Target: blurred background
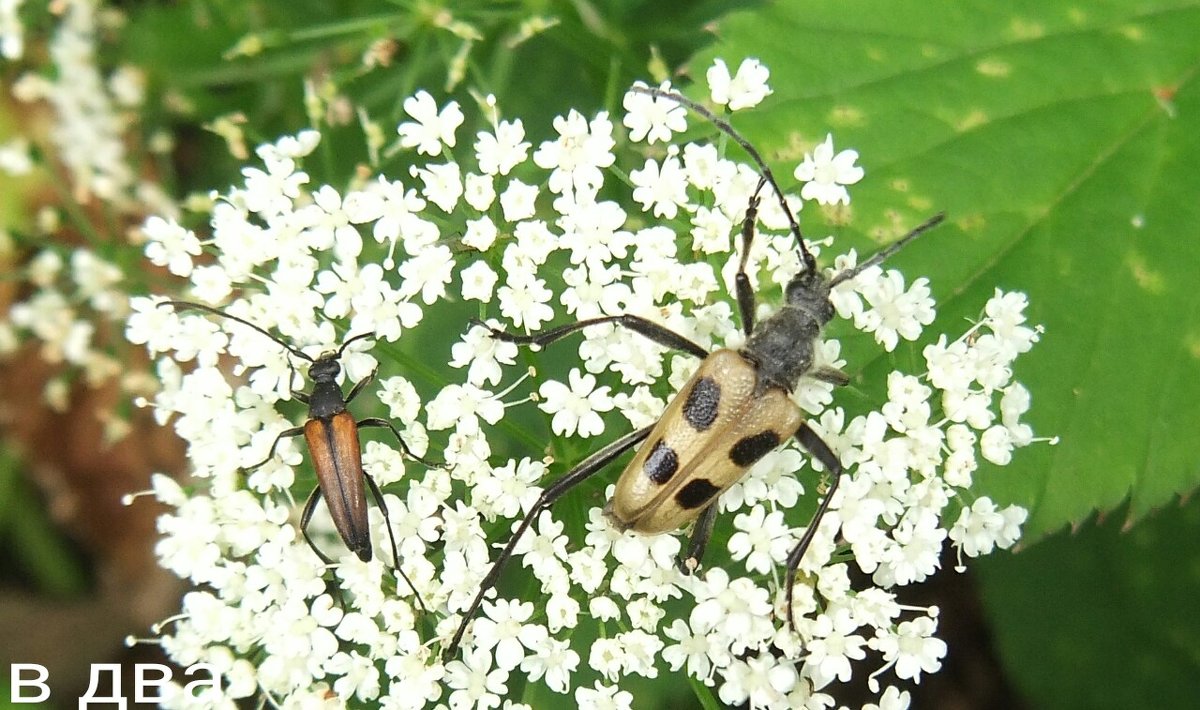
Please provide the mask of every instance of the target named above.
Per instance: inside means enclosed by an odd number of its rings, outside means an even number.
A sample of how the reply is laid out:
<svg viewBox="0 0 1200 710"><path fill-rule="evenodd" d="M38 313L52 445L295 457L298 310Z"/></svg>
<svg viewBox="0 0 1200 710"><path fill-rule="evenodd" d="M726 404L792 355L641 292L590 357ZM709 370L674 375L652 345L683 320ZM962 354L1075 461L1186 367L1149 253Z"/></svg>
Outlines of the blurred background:
<svg viewBox="0 0 1200 710"><path fill-rule="evenodd" d="M793 162L828 130L860 152L869 179L854 194L855 210L879 216L896 204L949 213L954 229L914 244L896 259L907 274L928 276L941 308L935 332L970 317L996 287L1029 293L1031 319L1046 331L1017 374L1033 393L1031 419L1039 436L1061 436L1061 444L1025 448L1009 468L976 474L980 492L1031 510L1020 550L974 561L964 574L948 556L935 580L906 591L902 603L940 606L945 668L911 689L917 708L1070 708L1193 707L1200 680L1200 620L1192 593L1200 581L1200 508L1188 498L1200 477L1200 290L1194 287L1200 256L1200 43L1200 2L957 3L951 7L910 2L533 0L459 2L364 0L113 2L55 0L0 9L0 276L0 662L47 665L56 698L73 698L87 687L89 664L154 661L153 647L124 645L176 610L182 584L154 564L155 504L147 497L124 506L123 495L148 489L150 473L185 474L182 444L131 401L154 390L145 355L122 340L125 298L172 289L172 278L143 261L137 227L150 215L179 215L180 207L236 180L241 163L257 143L316 124L328 142L314 179L351 174L362 149L361 108L389 131L402 116L400 102L419 88L468 104L494 93L506 117L522 117L533 144L549 136L557 114L618 109L622 90L636 79L689 86L715 58L757 57L771 69L772 100L738 118L738 126L771 161ZM637 683L638 707L687 707L697 702L684 679L664 673ZM850 343L846 357L864 382L881 384L888 365L870 345ZM912 206L906 195L917 181L935 203ZM862 689L845 688L839 702L856 707ZM118 267L115 273L88 261L89 252ZM866 249L877 236L849 233ZM459 135L474 135L474 111ZM10 695L0 674L0 707Z"/></svg>

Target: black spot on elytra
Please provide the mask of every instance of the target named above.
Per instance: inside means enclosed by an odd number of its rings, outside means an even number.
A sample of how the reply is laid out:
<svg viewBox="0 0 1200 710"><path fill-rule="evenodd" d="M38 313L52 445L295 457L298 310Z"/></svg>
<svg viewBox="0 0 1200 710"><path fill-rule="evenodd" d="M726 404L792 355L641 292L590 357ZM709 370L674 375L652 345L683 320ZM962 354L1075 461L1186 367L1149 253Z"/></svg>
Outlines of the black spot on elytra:
<svg viewBox="0 0 1200 710"><path fill-rule="evenodd" d="M695 430L702 431L708 429L716 419L721 392L720 386L712 377L702 377L695 382L682 409L683 415L686 420Z"/></svg>
<svg viewBox="0 0 1200 710"><path fill-rule="evenodd" d="M754 463L779 445L781 440L778 434L770 429L757 434L745 437L738 441L729 451L729 456L732 462L740 467L747 467Z"/></svg>
<svg viewBox="0 0 1200 710"><path fill-rule="evenodd" d="M700 508L710 501L720 490L707 479L697 479L689 482L676 494L675 499L680 506L689 510Z"/></svg>
<svg viewBox="0 0 1200 710"><path fill-rule="evenodd" d="M671 479L678 469L678 457L674 450L659 439L653 446L644 463L644 470L646 474L653 483L660 485L664 484Z"/></svg>

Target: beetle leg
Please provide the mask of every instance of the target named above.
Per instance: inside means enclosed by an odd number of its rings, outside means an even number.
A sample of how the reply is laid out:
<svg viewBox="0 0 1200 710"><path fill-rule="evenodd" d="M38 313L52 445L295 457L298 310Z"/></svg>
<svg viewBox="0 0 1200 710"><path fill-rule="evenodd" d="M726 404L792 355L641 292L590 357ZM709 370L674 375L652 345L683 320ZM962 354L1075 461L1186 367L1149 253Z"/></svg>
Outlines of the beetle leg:
<svg viewBox="0 0 1200 710"><path fill-rule="evenodd" d="M301 390L290 389L296 378L296 369L290 358L288 359L289 375L288 384L292 397L304 404L309 404L309 395Z"/></svg>
<svg viewBox="0 0 1200 710"><path fill-rule="evenodd" d="M794 633L796 629L793 608L793 588L798 567L807 549L815 536L821 520L828 509L844 470L838 458L824 441L805 423L801 425L795 436L798 442L831 473L832 481L818 508L800 540L790 553L787 560L786 611L788 623Z"/></svg>
<svg viewBox="0 0 1200 710"><path fill-rule="evenodd" d="M608 323L615 323L639 334L664 347L685 352L701 359L708 356L709 352L693 341L665 327L633 314L591 318L527 335L515 335L489 326L476 319L472 319L472 324L483 326L489 330L493 338L522 345L535 345L541 347L557 341L574 332L593 325Z"/></svg>
<svg viewBox="0 0 1200 710"><path fill-rule="evenodd" d="M698 568L712 533L718 509L715 499L701 514L694 526L686 556L679 559L678 567L683 574L690 575Z"/></svg>
<svg viewBox="0 0 1200 710"><path fill-rule="evenodd" d="M324 564L329 565L333 561L323 553L316 545L309 535L307 530L308 526L317 504L321 498L321 491L319 487L315 487L309 496L302 511L300 522L300 530L304 538L312 550Z"/></svg>
<svg viewBox="0 0 1200 710"><path fill-rule="evenodd" d="M304 426L299 426L285 430L279 434L273 443L266 458L254 465L243 469L246 473L254 471L269 462L275 455L276 450L279 443L282 439L298 436L304 433Z"/></svg>
<svg viewBox="0 0 1200 710"><path fill-rule="evenodd" d="M431 462L413 453L405 442L396 428L393 424L387 420L381 418L371 417L358 421L356 425L360 428L376 427L389 429L396 437L404 454L410 458L423 464L431 468L440 468L445 467L445 463Z"/></svg>
<svg viewBox="0 0 1200 710"><path fill-rule="evenodd" d="M838 386L843 386L849 383L850 379L849 375L837 368L826 366L821 366L808 374L812 378Z"/></svg>
<svg viewBox="0 0 1200 710"><path fill-rule="evenodd" d="M754 327L755 305L755 298L746 269L753 240L759 202L759 193L765 184L766 179L761 177L748 205L742 229L742 252L738 270L735 276L736 297L744 332L747 337L751 335Z"/></svg>
<svg viewBox="0 0 1200 710"><path fill-rule="evenodd" d="M393 554L394 568L409 586L422 612L427 614L428 610L415 586L402 569L399 561L398 550L390 520L388 509L384 502L381 491L372 477L364 471L363 475L384 518Z"/></svg>
<svg viewBox="0 0 1200 710"><path fill-rule="evenodd" d="M354 385L344 401L348 405L362 390L365 387L374 380L378 371L378 364L368 375Z"/></svg>
<svg viewBox="0 0 1200 710"><path fill-rule="evenodd" d="M519 525L481 583L479 590L464 614L461 622L450 643L443 653L444 660L452 657L459 645L469 623L481 604L485 593L495 585L504 565L512 555L519 541L537 516L575 486L588 479L622 454L644 440L653 429L652 425L631 433L597 451L581 462L544 490Z"/></svg>

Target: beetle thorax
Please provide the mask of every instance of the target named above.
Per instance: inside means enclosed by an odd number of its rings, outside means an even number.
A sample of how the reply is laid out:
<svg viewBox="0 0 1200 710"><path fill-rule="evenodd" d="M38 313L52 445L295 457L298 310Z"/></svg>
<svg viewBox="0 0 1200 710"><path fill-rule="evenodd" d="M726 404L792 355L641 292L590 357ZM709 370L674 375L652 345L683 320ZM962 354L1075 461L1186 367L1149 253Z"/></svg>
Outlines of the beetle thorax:
<svg viewBox="0 0 1200 710"><path fill-rule="evenodd" d="M741 350L742 355L755 362L759 370L761 386L777 386L789 391L793 390L801 378L812 370L814 362L814 349L823 327L834 316L834 308L829 299L829 282L822 274L805 272L790 281L785 290L786 301L780 310L759 324Z"/></svg>

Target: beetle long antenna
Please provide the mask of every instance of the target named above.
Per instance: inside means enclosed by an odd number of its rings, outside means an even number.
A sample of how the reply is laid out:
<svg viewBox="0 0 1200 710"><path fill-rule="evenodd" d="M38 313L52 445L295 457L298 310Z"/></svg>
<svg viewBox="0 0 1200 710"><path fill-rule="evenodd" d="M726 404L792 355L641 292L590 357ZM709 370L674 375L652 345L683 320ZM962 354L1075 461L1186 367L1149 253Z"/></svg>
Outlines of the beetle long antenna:
<svg viewBox="0 0 1200 710"><path fill-rule="evenodd" d="M157 304L161 306L169 306L176 309L182 308L199 310L223 317L251 328L267 337L287 350L294 355L311 363L315 362L314 358L306 354L257 325L244 319L213 307L198 303L180 300L168 300Z"/></svg>
<svg viewBox="0 0 1200 710"><path fill-rule="evenodd" d="M856 276L867 269L879 264L894 254L917 237L941 223L945 218L945 213L939 213L915 228L899 239L878 252L862 263L852 268L849 268L833 277L828 284L831 288Z"/></svg>
<svg viewBox="0 0 1200 710"><path fill-rule="evenodd" d="M733 128L731 124L718 116L702 105L678 93L647 86L632 86L629 91L673 101L693 111L707 120L735 141L751 158L759 169L761 175L771 186L788 221L790 229L797 241L805 269L812 274L816 272L816 260L808 249L804 238L794 215L786 201L784 194L762 156L752 144Z"/></svg>
<svg viewBox="0 0 1200 710"><path fill-rule="evenodd" d="M360 340L374 337L373 333L368 332L350 337L343 342L337 352L337 358L340 358L349 345L354 342Z"/></svg>

